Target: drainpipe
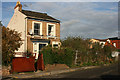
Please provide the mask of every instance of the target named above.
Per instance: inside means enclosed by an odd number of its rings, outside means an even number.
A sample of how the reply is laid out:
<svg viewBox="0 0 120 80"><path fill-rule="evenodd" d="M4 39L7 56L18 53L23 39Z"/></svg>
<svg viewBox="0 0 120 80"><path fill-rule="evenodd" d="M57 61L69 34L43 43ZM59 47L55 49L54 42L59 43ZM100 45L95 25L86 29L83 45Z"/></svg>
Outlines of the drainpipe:
<svg viewBox="0 0 120 80"><path fill-rule="evenodd" d="M27 27L26 22L27 18L25 16L25 43L24 48L24 52L26 52L27 48L27 41L26 43L27 39L27 32L26 29L27 31L26 27L27 29L26 25Z"/></svg>

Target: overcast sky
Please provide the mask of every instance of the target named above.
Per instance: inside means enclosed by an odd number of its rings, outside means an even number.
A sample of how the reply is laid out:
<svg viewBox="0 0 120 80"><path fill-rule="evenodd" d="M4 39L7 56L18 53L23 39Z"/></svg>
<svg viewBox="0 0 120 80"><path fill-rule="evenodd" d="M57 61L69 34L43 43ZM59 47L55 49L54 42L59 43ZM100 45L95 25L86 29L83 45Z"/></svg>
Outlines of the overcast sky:
<svg viewBox="0 0 120 80"><path fill-rule="evenodd" d="M118 3L116 2L33 2L22 2L23 8L25 10L30 10L39 12L46 13L51 16L61 21L61 30L60 28L61 35L61 39L62 39L68 36L81 36L85 38L96 38L103 39L111 37L115 37L118 36ZM14 8L16 4L15 2L3 2L2 5L2 22L4 26L7 26L14 12Z"/></svg>

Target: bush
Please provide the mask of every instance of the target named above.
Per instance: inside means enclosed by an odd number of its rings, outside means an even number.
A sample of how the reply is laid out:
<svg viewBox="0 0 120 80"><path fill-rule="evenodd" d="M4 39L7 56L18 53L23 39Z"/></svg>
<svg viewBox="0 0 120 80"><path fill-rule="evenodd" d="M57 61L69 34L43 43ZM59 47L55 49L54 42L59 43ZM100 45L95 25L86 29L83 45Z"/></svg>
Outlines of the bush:
<svg viewBox="0 0 120 80"><path fill-rule="evenodd" d="M19 49L22 44L22 39L19 37L21 37L21 33L18 32L14 30L10 30L10 29L3 26L2 29L2 64L6 66L7 66L11 65L13 56L14 56L15 50L18 50L18 47Z"/></svg>
<svg viewBox="0 0 120 80"><path fill-rule="evenodd" d="M78 57L77 61L77 65L83 66L92 65L100 65L108 63L110 63L114 62L114 58L111 57L111 55L112 51L116 51L116 49L112 46L108 45L110 46L105 45L107 46L102 47L102 44L95 42L97 43L92 43L88 40L90 39L84 39L80 37L67 37L66 39L62 40L62 46L64 47L68 47L73 49L74 50L78 50L78 52L77 57ZM92 48L89 47L92 45Z"/></svg>
<svg viewBox="0 0 120 80"><path fill-rule="evenodd" d="M68 48L63 48L59 49L50 47L48 46L49 47L44 47L42 51L40 52L43 53L44 64L46 65L47 64L65 64L69 66L70 68L73 62L74 56L73 52L74 53L72 49Z"/></svg>

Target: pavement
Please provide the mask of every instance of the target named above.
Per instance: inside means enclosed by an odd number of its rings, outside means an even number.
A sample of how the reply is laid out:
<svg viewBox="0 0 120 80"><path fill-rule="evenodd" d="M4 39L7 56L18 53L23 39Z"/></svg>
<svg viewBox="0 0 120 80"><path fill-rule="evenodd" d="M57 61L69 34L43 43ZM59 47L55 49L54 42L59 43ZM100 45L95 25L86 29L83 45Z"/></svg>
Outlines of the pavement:
<svg viewBox="0 0 120 80"><path fill-rule="evenodd" d="M14 79L19 78L17 79L22 78L20 79L25 78L23 79L27 78L25 79L30 78L32 78L35 77L33 78L38 77L47 76L56 74L65 73L71 72L79 70L82 70L94 68L98 68L101 66L89 66L85 67L73 68L71 68L59 70L46 71L42 71L38 70L37 72L31 72L29 73L27 72L15 74L12 74L8 76L4 76L1 78L5 80L6 79Z"/></svg>

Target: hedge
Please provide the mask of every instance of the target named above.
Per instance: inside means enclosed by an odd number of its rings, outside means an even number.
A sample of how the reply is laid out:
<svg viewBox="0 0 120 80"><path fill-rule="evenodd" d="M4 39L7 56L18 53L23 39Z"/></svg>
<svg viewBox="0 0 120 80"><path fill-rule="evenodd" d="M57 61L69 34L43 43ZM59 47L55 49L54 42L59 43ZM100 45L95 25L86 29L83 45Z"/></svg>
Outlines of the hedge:
<svg viewBox="0 0 120 80"><path fill-rule="evenodd" d="M49 47L44 47L42 51L40 52L43 53L44 64L46 65L47 64L65 64L70 67L71 67L72 64L74 59L74 54L72 53L74 53L72 49L68 48L61 48L61 49Z"/></svg>

